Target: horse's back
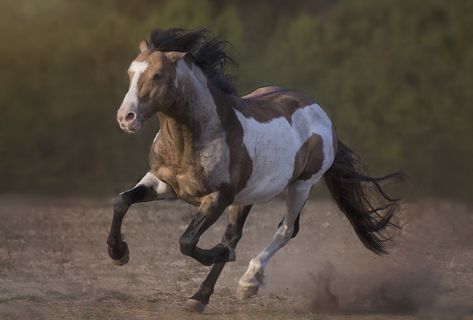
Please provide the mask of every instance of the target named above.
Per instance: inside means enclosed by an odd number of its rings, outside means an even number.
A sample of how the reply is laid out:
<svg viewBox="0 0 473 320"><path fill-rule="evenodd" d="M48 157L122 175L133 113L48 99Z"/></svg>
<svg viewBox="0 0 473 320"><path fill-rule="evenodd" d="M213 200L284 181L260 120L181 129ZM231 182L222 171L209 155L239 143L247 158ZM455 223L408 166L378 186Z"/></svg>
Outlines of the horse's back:
<svg viewBox="0 0 473 320"><path fill-rule="evenodd" d="M253 99L267 95L278 92L286 91L290 91L289 90L282 87L274 86L264 86L266 87L261 87L254 90L241 98L244 99Z"/></svg>
<svg viewBox="0 0 473 320"><path fill-rule="evenodd" d="M263 121L267 121L284 115L287 119L296 110L311 104L315 103L315 101L303 93L281 87L273 86L269 86L259 88L242 97L242 103L235 108L247 115Z"/></svg>

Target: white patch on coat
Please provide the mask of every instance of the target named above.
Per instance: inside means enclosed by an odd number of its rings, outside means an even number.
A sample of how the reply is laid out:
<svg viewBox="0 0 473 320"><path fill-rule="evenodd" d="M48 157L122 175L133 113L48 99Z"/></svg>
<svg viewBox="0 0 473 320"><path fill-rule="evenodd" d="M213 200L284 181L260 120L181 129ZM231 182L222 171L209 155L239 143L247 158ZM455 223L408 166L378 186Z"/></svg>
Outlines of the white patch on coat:
<svg viewBox="0 0 473 320"><path fill-rule="evenodd" d="M179 84L179 88L185 91L185 95L189 100L189 105L193 108L189 114L193 114L198 122L205 125L196 144L201 165L209 181L217 183L230 182L229 164L230 154L228 146L226 142L226 135L217 112L217 107L208 87L207 82L207 78L198 66L194 65L189 68L188 64L183 60L179 60L176 67L176 78Z"/></svg>
<svg viewBox="0 0 473 320"><path fill-rule="evenodd" d="M234 110L243 128L244 135L243 140L253 164L252 173L245 188L236 195L234 202L240 205L252 204L267 201L274 197L285 189L293 175L296 155L298 151L311 135L315 133L321 136L323 143L324 160L319 173L320 177L331 165L334 159L332 128L331 121L319 105L312 104L296 110L291 117L291 124L282 116L263 123L251 118L247 118L237 110Z"/></svg>
<svg viewBox="0 0 473 320"><path fill-rule="evenodd" d="M130 86L128 91L123 101L122 105L129 106L137 106L138 102L138 95L139 93L138 82L141 75L148 67L148 63L145 61L140 62L136 61L133 61L130 66L128 70L132 74L132 78L130 82Z"/></svg>

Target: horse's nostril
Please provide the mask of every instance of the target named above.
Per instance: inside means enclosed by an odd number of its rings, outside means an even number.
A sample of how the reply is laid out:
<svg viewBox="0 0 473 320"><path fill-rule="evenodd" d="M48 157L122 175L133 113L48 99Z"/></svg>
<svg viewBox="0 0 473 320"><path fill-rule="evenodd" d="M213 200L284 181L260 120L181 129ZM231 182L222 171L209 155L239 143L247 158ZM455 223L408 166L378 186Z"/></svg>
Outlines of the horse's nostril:
<svg viewBox="0 0 473 320"><path fill-rule="evenodd" d="M136 117L136 113L134 112L130 112L126 115L125 119L128 123L129 122L133 121Z"/></svg>

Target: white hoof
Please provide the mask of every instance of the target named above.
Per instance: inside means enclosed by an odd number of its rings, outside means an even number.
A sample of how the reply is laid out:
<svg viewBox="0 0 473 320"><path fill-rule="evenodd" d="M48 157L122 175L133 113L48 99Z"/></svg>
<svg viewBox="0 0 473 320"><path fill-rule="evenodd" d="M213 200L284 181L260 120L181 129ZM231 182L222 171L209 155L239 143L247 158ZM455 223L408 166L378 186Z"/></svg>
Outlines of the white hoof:
<svg viewBox="0 0 473 320"><path fill-rule="evenodd" d="M237 289L237 293L236 294L238 299L243 300L251 297L257 294L258 290L258 286L254 285L249 285L245 286L239 285Z"/></svg>
<svg viewBox="0 0 473 320"><path fill-rule="evenodd" d="M187 311L192 312L199 313L203 313L204 310L206 306L202 303L194 299L188 299L186 302L184 307Z"/></svg>

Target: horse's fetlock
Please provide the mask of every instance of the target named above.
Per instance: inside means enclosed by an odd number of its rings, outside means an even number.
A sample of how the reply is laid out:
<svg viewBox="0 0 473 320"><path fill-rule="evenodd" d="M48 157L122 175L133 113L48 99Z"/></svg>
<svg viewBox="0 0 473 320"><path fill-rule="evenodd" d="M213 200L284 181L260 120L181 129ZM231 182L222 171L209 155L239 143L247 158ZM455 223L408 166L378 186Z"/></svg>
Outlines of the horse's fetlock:
<svg viewBox="0 0 473 320"><path fill-rule="evenodd" d="M110 235L107 239L107 243L109 247L117 247L119 243L119 240L111 236Z"/></svg>

